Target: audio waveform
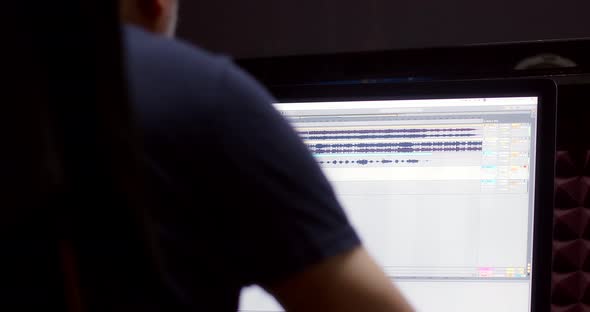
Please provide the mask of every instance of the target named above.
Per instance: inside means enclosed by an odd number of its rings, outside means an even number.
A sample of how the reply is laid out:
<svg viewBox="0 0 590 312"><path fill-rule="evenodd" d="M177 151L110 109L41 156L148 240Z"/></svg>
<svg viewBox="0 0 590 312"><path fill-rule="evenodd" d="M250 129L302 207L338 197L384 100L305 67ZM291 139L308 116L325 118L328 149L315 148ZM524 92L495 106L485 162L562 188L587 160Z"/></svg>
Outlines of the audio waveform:
<svg viewBox="0 0 590 312"><path fill-rule="evenodd" d="M484 142L478 141L469 142L453 141L447 142L405 142L369 143L349 143L327 144L308 144L309 149L324 149L329 148L333 149L344 148L355 148L384 147L415 147L448 146L482 146Z"/></svg>
<svg viewBox="0 0 590 312"><path fill-rule="evenodd" d="M425 128L421 129L415 128L417 129L384 129L344 130L326 130L304 131L297 132L301 135L322 135L345 134L358 134L381 133L385 134L396 133L410 133L433 132L466 132L475 131L478 129L472 128Z"/></svg>
<svg viewBox="0 0 590 312"><path fill-rule="evenodd" d="M422 162L426 162L428 161L414 159L400 160L382 159L384 160L373 160L362 159L358 160L342 160L336 161L338 160L328 161L320 161L319 164L338 165L351 165L356 164L360 165L379 164L394 164L392 163L399 164L401 163L406 164L414 164Z"/></svg>
<svg viewBox="0 0 590 312"><path fill-rule="evenodd" d="M477 151L482 151L482 147L458 147L442 147L438 148L434 147L414 148L369 148L347 149L319 149L311 150L315 154L350 154L385 153L403 153L426 152L454 152Z"/></svg>
<svg viewBox="0 0 590 312"><path fill-rule="evenodd" d="M359 139L384 139L407 138L442 138L465 137L473 137L477 134L467 133L454 133L452 134L400 134L398 135L394 134L372 135L341 135L343 136L331 135L312 136L304 135L300 137L304 140L336 140Z"/></svg>

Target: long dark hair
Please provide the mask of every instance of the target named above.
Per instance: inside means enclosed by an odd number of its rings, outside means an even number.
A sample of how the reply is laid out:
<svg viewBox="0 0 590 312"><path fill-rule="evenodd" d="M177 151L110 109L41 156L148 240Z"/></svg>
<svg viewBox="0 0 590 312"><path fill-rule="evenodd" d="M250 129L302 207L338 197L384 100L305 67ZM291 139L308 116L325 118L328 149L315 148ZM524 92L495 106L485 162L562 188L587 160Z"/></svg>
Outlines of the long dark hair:
<svg viewBox="0 0 590 312"><path fill-rule="evenodd" d="M4 147L2 158L3 178L9 186L2 188L3 202L1 224L4 261L0 267L5 274L2 282L7 301L0 300L0 305L15 301L25 311L28 306L90 311L113 311L136 308L150 298L152 307L169 306L171 298L167 296L155 225L150 216L143 184L144 166L139 134L135 128L126 91L120 27L118 20L118 0L64 0L36 2L27 6L21 1L11 4L16 22L29 21L5 37L4 73L11 79L10 89L5 95L2 136Z"/></svg>

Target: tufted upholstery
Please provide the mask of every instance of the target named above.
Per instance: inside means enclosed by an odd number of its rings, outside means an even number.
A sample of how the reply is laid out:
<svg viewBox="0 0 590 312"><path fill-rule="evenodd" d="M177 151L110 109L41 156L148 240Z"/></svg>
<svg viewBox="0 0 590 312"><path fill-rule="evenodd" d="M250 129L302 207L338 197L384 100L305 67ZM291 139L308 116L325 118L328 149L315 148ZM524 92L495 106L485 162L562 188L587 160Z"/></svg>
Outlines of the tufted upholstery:
<svg viewBox="0 0 590 312"><path fill-rule="evenodd" d="M555 191L555 207L553 252L552 311L557 312L575 312L590 311L590 146L589 142L590 130L590 96L583 91L590 90L586 85L564 87L560 91L560 95L558 111L558 118Z"/></svg>

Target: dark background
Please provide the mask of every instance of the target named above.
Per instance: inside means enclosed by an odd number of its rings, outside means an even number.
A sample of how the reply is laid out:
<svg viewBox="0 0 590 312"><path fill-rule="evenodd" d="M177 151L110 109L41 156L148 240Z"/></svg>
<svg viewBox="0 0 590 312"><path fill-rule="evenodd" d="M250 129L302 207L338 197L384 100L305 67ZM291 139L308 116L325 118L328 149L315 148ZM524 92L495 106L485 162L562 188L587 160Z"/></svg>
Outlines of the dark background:
<svg viewBox="0 0 590 312"><path fill-rule="evenodd" d="M360 0L186 0L181 3L180 36L213 51L228 54L238 58L362 51L401 49L423 47L448 46L481 43L549 39L561 39L577 37L590 37L590 1L583 0Z"/></svg>

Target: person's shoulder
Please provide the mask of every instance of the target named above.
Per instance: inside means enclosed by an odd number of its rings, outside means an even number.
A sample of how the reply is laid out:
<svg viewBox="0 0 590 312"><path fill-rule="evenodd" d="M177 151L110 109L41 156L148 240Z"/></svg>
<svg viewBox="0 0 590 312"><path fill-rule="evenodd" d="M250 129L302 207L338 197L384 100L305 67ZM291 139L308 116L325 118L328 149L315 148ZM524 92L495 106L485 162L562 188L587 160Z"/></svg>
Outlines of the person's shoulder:
<svg viewBox="0 0 590 312"><path fill-rule="evenodd" d="M175 40L153 35L133 26L125 26L124 31L124 40L128 73L132 91L140 112L145 113L149 116L170 116L192 118L199 114L199 120L203 117L226 112L239 105L243 109L269 105L271 101L271 97L262 86L246 73L237 67L229 58L215 55L195 46L180 40Z"/></svg>
<svg viewBox="0 0 590 312"><path fill-rule="evenodd" d="M178 83L181 80L199 80L199 85L215 83L231 65L231 61L225 57L214 55L198 47L185 42L151 34L135 26L126 26L124 29L124 43L126 47L127 56L126 60L131 69L132 75L137 73L143 76L150 75L152 79L157 79L163 81L173 81Z"/></svg>

